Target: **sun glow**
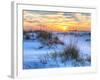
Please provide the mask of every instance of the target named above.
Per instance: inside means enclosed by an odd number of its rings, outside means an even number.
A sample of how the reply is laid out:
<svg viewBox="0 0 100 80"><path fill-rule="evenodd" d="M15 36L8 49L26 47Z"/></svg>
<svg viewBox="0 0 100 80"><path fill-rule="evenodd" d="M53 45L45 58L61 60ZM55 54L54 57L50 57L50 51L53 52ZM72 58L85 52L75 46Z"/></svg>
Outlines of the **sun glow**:
<svg viewBox="0 0 100 80"><path fill-rule="evenodd" d="M64 31L67 31L68 26L67 28L67 26L64 26L62 27Z"/></svg>

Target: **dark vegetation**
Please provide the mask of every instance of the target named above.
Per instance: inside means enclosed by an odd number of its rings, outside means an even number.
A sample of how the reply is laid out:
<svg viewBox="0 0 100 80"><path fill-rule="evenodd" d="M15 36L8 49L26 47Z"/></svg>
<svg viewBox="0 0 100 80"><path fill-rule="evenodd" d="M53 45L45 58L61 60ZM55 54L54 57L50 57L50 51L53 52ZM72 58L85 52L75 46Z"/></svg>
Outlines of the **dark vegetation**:
<svg viewBox="0 0 100 80"><path fill-rule="evenodd" d="M52 63L51 65L53 66L54 64L56 67L60 67L59 61L62 65L63 63L65 66L69 64L65 63L69 60L72 60L72 65L76 67L79 66L85 66L87 61L89 64L91 61L91 57L89 56L88 55L86 59L84 59L84 58L80 56L79 50L76 44L70 44L64 48L62 52L57 52L55 49L54 52L47 54L44 56L40 58L40 62L44 64L48 64L47 63L51 61L49 60L53 60L53 61L55 64Z"/></svg>
<svg viewBox="0 0 100 80"><path fill-rule="evenodd" d="M54 45L59 44L64 45L64 42L60 41L58 37L52 33L50 32L37 30L37 31L23 32L23 36L24 34L23 38L26 40L34 40L38 39L43 45L43 46L39 47L39 49L44 48L42 47L44 46L48 46L49 48L53 46L51 45Z"/></svg>

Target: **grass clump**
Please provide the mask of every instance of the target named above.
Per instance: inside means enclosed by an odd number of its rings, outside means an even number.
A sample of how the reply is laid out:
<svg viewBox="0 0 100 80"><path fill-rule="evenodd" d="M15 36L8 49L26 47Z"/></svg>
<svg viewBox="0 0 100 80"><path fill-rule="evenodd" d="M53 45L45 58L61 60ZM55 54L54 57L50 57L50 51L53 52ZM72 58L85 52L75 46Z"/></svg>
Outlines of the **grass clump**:
<svg viewBox="0 0 100 80"><path fill-rule="evenodd" d="M66 48L65 46L63 53L61 55L66 59L73 59L77 60L79 57L79 49L78 49L76 44L69 44Z"/></svg>

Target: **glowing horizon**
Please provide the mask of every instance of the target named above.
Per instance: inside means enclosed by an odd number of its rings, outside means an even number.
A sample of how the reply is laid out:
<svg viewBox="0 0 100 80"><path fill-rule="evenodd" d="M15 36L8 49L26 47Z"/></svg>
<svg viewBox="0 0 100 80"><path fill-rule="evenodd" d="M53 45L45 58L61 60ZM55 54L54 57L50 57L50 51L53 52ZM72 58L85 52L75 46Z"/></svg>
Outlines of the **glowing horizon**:
<svg viewBox="0 0 100 80"><path fill-rule="evenodd" d="M76 12L78 13L74 12L62 12L46 11L26 11L26 10L22 12L24 13L23 18L24 18L23 21L24 30L27 31L33 30L32 31L36 30L40 30L51 31L61 32L76 31L74 30L81 31L91 31L91 15L88 13L82 13Z"/></svg>

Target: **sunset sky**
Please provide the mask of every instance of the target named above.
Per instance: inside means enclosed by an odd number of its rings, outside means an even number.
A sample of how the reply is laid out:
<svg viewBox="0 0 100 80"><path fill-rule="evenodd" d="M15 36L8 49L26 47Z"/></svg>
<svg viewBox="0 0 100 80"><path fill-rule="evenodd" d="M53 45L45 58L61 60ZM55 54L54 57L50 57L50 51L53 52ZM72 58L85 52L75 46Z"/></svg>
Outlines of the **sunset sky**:
<svg viewBox="0 0 100 80"><path fill-rule="evenodd" d="M28 31L33 30L31 31L38 30L44 30L49 31L62 32L77 31L75 30L80 31L90 31L91 29L91 17L90 13L86 13L70 12L62 12L46 11L34 11L24 10L23 13L23 26L25 31Z"/></svg>

